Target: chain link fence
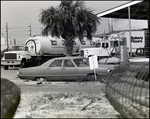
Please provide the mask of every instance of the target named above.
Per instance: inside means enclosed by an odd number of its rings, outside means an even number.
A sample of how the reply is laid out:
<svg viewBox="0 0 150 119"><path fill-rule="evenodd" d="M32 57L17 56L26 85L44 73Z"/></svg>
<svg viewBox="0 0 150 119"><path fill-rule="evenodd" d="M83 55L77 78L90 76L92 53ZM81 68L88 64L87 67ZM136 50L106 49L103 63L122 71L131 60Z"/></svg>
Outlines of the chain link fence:
<svg viewBox="0 0 150 119"><path fill-rule="evenodd" d="M149 118L149 62L128 62L124 64L119 66L120 67L111 72L105 77L106 81L106 96L109 101L114 108L125 118Z"/></svg>
<svg viewBox="0 0 150 119"><path fill-rule="evenodd" d="M20 89L16 84L9 80L4 78L1 78L1 118L13 118L14 115L20 102L21 96L21 91Z"/></svg>

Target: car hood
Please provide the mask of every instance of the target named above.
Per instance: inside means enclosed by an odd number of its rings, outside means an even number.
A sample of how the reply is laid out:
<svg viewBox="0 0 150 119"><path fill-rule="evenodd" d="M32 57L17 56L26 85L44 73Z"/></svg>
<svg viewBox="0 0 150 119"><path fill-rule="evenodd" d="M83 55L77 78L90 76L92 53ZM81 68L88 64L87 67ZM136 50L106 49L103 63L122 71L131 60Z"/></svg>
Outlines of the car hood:
<svg viewBox="0 0 150 119"><path fill-rule="evenodd" d="M24 68L20 68L18 69L20 73L26 73L24 74L28 73L35 72L40 69L41 69L41 66L36 66L38 67L34 67Z"/></svg>
<svg viewBox="0 0 150 119"><path fill-rule="evenodd" d="M121 65L117 64L99 64L99 66L98 64L99 68L107 68L109 70L113 70L119 67Z"/></svg>

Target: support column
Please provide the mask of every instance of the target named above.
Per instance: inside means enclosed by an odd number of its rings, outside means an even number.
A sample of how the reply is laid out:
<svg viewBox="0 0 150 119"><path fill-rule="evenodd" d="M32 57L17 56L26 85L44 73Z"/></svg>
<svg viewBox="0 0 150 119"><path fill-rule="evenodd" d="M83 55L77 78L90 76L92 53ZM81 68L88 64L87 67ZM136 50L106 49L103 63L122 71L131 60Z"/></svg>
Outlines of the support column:
<svg viewBox="0 0 150 119"><path fill-rule="evenodd" d="M129 24L129 36L130 48L130 56L129 56L131 59L132 55L132 49L131 36L131 25L130 12L130 5L128 8L128 12Z"/></svg>

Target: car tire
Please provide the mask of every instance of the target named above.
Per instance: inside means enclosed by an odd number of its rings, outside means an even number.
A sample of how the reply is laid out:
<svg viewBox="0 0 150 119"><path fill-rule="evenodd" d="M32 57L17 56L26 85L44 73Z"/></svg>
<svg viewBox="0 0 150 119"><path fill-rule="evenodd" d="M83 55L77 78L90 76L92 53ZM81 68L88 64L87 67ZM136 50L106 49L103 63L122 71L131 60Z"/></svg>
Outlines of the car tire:
<svg viewBox="0 0 150 119"><path fill-rule="evenodd" d="M4 70L8 70L8 66L4 66Z"/></svg>
<svg viewBox="0 0 150 119"><path fill-rule="evenodd" d="M95 78L94 74L88 74L87 76L87 80L90 81L96 80L95 79Z"/></svg>
<svg viewBox="0 0 150 119"><path fill-rule="evenodd" d="M84 80L80 78L76 80L78 82L82 82Z"/></svg>
<svg viewBox="0 0 150 119"><path fill-rule="evenodd" d="M46 84L47 80L48 82L47 78L44 78L43 82Z"/></svg>
<svg viewBox="0 0 150 119"><path fill-rule="evenodd" d="M21 66L19 67L24 68L26 67L26 61L25 60L21 60Z"/></svg>

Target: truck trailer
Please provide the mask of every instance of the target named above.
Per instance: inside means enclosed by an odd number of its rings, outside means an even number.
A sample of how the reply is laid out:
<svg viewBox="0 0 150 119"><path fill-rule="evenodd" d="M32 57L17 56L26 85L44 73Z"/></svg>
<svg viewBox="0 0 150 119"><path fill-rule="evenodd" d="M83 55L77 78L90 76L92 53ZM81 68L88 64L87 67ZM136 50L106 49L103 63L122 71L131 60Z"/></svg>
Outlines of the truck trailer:
<svg viewBox="0 0 150 119"><path fill-rule="evenodd" d="M3 65L5 70L6 70L10 67L15 66L19 66L23 68L26 67L37 66L45 62L50 59L55 57L59 57L66 56L66 52L64 43L64 39L60 38L53 37L49 36L35 36L27 39L24 46L23 45L19 46L20 45L16 46L14 45L10 50L10 51L4 53L4 57L1 60L1 65ZM73 52L73 56L75 56L79 55L80 48L89 47L95 47L91 44L93 43L85 38L84 37L81 43L80 40L76 38L75 40L74 38Z"/></svg>

